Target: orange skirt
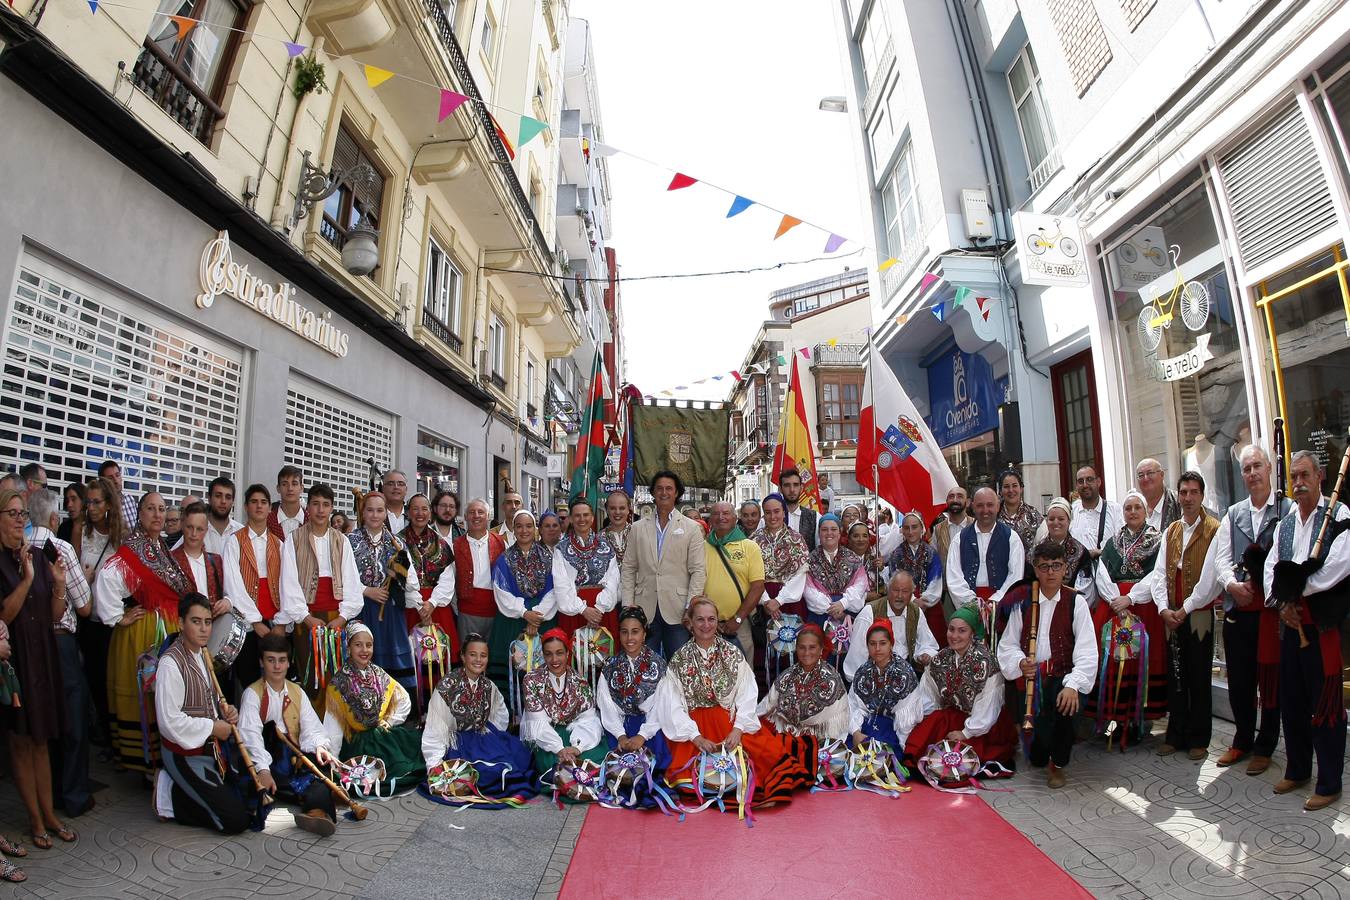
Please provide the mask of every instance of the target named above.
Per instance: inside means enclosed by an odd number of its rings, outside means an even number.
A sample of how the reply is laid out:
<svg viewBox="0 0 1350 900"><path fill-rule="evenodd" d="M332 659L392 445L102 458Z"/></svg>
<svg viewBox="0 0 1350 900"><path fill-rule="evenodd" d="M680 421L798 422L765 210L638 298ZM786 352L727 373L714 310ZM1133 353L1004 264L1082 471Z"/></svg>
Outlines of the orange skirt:
<svg viewBox="0 0 1350 900"><path fill-rule="evenodd" d="M815 781L816 740L810 737L801 738L773 733L762 727L759 732L742 735L741 744L754 769L755 781L755 805L790 802L793 790L812 786ZM671 740L669 744L672 758L667 772L678 773L670 782L671 786L684 792L697 795L693 770L679 771L696 760L700 752L692 742ZM702 736L715 743L723 741L734 727L731 715L723 706L689 709L690 715Z"/></svg>
<svg viewBox="0 0 1350 900"><path fill-rule="evenodd" d="M558 614L557 619L557 625L565 631L569 638L574 634L577 629L587 626L587 620L581 615L570 615ZM617 646L618 642L618 607L603 614L600 626L608 630ZM578 595L585 603L588 608L594 608L602 588L598 586L582 586L577 589Z"/></svg>
<svg viewBox="0 0 1350 900"><path fill-rule="evenodd" d="M915 761L925 755L930 745L944 741L950 732L963 729L969 715L954 708L943 708L935 711L923 719L909 735L904 750L904 756ZM1008 711L1004 708L987 734L968 739L965 743L971 746L982 763L994 761L1009 765L1015 755L1018 744L1018 735Z"/></svg>

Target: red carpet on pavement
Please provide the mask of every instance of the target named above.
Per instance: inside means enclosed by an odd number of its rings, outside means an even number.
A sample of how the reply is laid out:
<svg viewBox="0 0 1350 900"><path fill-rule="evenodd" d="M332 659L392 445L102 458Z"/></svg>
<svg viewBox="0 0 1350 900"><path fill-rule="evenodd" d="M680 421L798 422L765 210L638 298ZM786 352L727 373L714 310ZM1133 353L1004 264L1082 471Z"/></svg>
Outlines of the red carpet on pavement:
<svg viewBox="0 0 1350 900"><path fill-rule="evenodd" d="M976 796L945 794L920 786L895 800L860 791L832 794L799 795L789 806L757 812L753 829L715 808L687 817L683 823L658 813L607 809L595 806L589 810L562 887L560 898L646 897L653 896L766 898L865 897L997 897L1001 900L1083 898L1092 896L1012 826Z"/></svg>

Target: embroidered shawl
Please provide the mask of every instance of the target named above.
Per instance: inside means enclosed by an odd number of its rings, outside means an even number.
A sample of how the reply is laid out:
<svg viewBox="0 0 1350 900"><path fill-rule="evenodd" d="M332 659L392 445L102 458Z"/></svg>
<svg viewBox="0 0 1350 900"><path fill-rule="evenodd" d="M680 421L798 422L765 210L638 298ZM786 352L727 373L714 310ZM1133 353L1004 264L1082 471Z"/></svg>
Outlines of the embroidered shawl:
<svg viewBox="0 0 1350 900"><path fill-rule="evenodd" d="M916 550L906 541L902 541L900 545L891 555L887 564L893 572L904 571L912 577L917 593L921 593L926 589L935 556L935 550L927 541L920 541Z"/></svg>
<svg viewBox="0 0 1350 900"><path fill-rule="evenodd" d="M458 731L481 733L485 732L490 719L494 686L486 676L478 678L476 684L472 683L463 669L458 669L444 677L435 689L454 717Z"/></svg>
<svg viewBox="0 0 1350 900"><path fill-rule="evenodd" d="M997 520L1009 526L1021 539L1025 549L1029 550L1034 540L1036 531L1040 524L1043 517L1039 511L1023 501L1019 506L1017 513L1010 516L1005 513L1004 507L1000 504Z"/></svg>
<svg viewBox="0 0 1350 900"><path fill-rule="evenodd" d="M673 654L669 666L679 679L688 709L722 706L730 708L740 666L745 661L739 647L726 640L715 640L706 658L692 639Z"/></svg>
<svg viewBox="0 0 1350 900"><path fill-rule="evenodd" d="M918 686L918 677L908 660L893 655L891 661L884 669L879 669L870 658L856 671L852 684L853 689L870 716L893 716L895 705L910 694Z"/></svg>
<svg viewBox="0 0 1350 900"><path fill-rule="evenodd" d="M405 545L387 529L383 529L377 539L372 539L366 528L362 527L353 531L348 537L352 547L357 568L363 585L370 587L382 586L386 578L390 561Z"/></svg>
<svg viewBox="0 0 1350 900"><path fill-rule="evenodd" d="M778 693L776 715L785 722L800 727L807 720L819 714L845 696L844 682L837 669L828 663L822 661L810 673L798 664L794 664L777 677L774 686Z"/></svg>
<svg viewBox="0 0 1350 900"><path fill-rule="evenodd" d="M566 535L555 549L572 568L576 573L576 584L578 588L600 586L608 570L610 564L618 558L618 554L611 542L602 538L596 533L592 532L589 543L585 544L580 543L574 534Z"/></svg>
<svg viewBox="0 0 1350 900"><path fill-rule="evenodd" d="M380 666L372 664L364 671L359 671L352 664L343 666L331 679L330 688L335 691L346 707L348 716L354 724L360 726L360 730L368 730L380 724L384 710L386 696L393 680Z"/></svg>
<svg viewBox="0 0 1350 900"><path fill-rule="evenodd" d="M949 647L941 650L930 663L926 674L934 679L942 708L955 708L964 713L970 713L976 700L988 680L996 670L991 654L983 643L974 642L965 653L959 655Z"/></svg>
<svg viewBox="0 0 1350 900"><path fill-rule="evenodd" d="M842 594L849 585L863 561L859 556L846 547L841 546L837 552L833 561L829 561L823 547L818 547L810 553L808 559L809 575L819 586L823 592L832 596Z"/></svg>
<svg viewBox="0 0 1350 900"><path fill-rule="evenodd" d="M603 670L611 698L625 715L639 715L643 712L641 707L655 692L666 670L666 661L645 645L637 657L631 657L623 652L615 653L605 663Z"/></svg>
<svg viewBox="0 0 1350 900"><path fill-rule="evenodd" d="M563 679L561 691L554 689L547 668L539 668L523 676L522 687L525 710L532 712L544 711L553 725L569 726L584 712L594 705L592 689L573 669L567 669Z"/></svg>
<svg viewBox="0 0 1350 900"><path fill-rule="evenodd" d="M525 600L528 607L535 605L553 588L552 571L552 550L537 541L526 551L522 551L519 544L513 544L502 552L493 567L494 582L508 592Z"/></svg>
<svg viewBox="0 0 1350 900"><path fill-rule="evenodd" d="M119 550L124 550L134 555L137 562L181 597L194 590L193 584L174 559L161 540L151 540L141 529L136 529L127 537Z"/></svg>
<svg viewBox="0 0 1350 900"><path fill-rule="evenodd" d="M1139 531L1133 531L1127 526L1122 526L1114 537L1103 550L1102 558L1113 581L1139 581L1153 570L1162 537L1161 533L1146 522Z"/></svg>
<svg viewBox="0 0 1350 900"><path fill-rule="evenodd" d="M418 578L419 586L425 591L435 587L444 571L454 564L455 559L450 544L428 525L419 536L410 524L402 533L402 537L407 547Z"/></svg>
<svg viewBox="0 0 1350 900"><path fill-rule="evenodd" d="M765 529L760 529L753 534L752 538L760 547L765 569L765 578L766 582L784 583L793 577L808 559L810 553L800 533L785 525L774 534Z"/></svg>

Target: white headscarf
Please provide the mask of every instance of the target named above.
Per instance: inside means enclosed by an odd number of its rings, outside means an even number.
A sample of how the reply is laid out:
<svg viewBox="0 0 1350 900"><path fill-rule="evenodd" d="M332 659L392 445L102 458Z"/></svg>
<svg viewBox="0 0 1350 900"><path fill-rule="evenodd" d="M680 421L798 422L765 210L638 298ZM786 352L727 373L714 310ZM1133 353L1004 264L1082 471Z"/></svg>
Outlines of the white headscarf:
<svg viewBox="0 0 1350 900"><path fill-rule="evenodd" d="M1062 510L1069 519L1071 524L1073 516L1072 505L1063 497L1056 497L1046 508L1045 513L1057 508ZM1048 525L1045 517L1043 517L1036 531L1032 545L1033 547L1048 537Z"/></svg>
<svg viewBox="0 0 1350 900"><path fill-rule="evenodd" d="M362 634L370 635L373 641L373 634L370 628L363 623L358 621L346 623L346 641L348 646L357 635Z"/></svg>

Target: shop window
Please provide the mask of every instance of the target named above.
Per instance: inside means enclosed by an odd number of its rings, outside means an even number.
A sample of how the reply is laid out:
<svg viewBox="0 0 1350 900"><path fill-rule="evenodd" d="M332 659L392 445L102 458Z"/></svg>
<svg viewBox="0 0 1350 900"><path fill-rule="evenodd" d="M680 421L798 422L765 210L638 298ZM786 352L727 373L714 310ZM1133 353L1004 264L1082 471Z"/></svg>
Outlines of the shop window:
<svg viewBox="0 0 1350 900"><path fill-rule="evenodd" d="M237 350L154 313L141 304L38 258L22 258L5 329L3 376L0 380L0 455L12 464L42 463L52 485L92 477L105 457L120 461L125 489L137 494L156 489L174 500L188 493L203 495L212 478L237 472L242 356Z"/></svg>
<svg viewBox="0 0 1350 900"><path fill-rule="evenodd" d="M822 373L817 376L819 440L824 441L856 440L858 435L860 410L860 401L864 377L862 373Z"/></svg>
<svg viewBox="0 0 1350 900"><path fill-rule="evenodd" d="M354 227L363 219L373 227L379 229L384 196L385 179L373 157L365 151L347 125L343 123L339 127L333 154L332 166L334 170L350 171L352 167L360 163L368 164L375 174L368 182L362 179L344 179L337 190L325 201L320 233L334 248L341 250L350 229Z"/></svg>
<svg viewBox="0 0 1350 900"><path fill-rule="evenodd" d="M343 394L293 375L288 382L283 457L284 463L300 467L308 483L328 483L337 495L337 508L345 509L354 503L352 489L368 490L371 460L380 472L390 467L393 457L393 417Z"/></svg>
<svg viewBox="0 0 1350 900"><path fill-rule="evenodd" d="M1350 418L1350 340L1347 336L1350 318L1350 292L1347 288L1345 248L1338 246L1321 255L1260 284L1257 303L1270 351L1271 376L1279 413L1286 421L1288 449L1314 449L1327 469L1328 491L1341 459Z"/></svg>
<svg viewBox="0 0 1350 900"><path fill-rule="evenodd" d="M461 491L461 471L463 467L464 451L462 447L431 431L418 428L417 470L417 489L431 499L439 490L447 490L459 496ZM465 500L461 495L461 512Z"/></svg>
<svg viewBox="0 0 1350 900"><path fill-rule="evenodd" d="M449 253L433 238L429 243L425 298L423 308L423 326L458 353L462 347L462 341L458 335L460 316L463 275Z"/></svg>
<svg viewBox="0 0 1350 900"><path fill-rule="evenodd" d="M183 127L203 143L209 142L215 126L225 113L220 104L226 72L237 48L247 7L236 0L162 0L132 72L133 82ZM179 16L183 22L194 21L186 33L171 16Z"/></svg>
<svg viewBox="0 0 1350 900"><path fill-rule="evenodd" d="M1206 506L1217 514L1248 495L1239 473L1238 454L1252 439L1243 360L1225 249L1219 238L1207 185L1198 176L1177 187L1137 217L1137 222L1111 236L1102 259L1105 281L1111 291L1109 303L1127 412L1125 426L1131 465L1148 456L1161 461L1172 484L1183 469L1198 469L1207 481Z"/></svg>

